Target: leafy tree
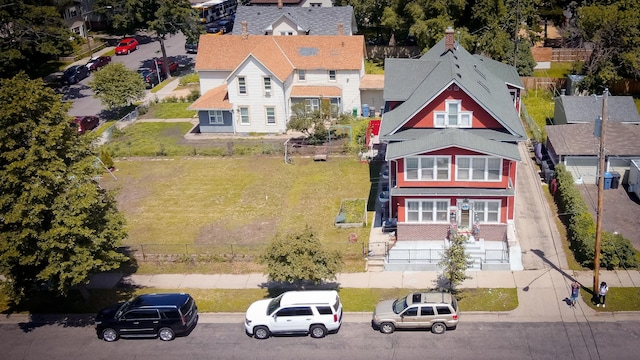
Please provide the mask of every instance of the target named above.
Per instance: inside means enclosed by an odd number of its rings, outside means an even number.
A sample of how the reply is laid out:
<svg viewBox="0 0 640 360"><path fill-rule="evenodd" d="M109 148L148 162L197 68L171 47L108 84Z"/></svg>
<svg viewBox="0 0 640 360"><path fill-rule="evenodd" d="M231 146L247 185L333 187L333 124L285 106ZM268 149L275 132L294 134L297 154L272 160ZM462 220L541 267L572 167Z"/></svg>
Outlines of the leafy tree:
<svg viewBox="0 0 640 360"><path fill-rule="evenodd" d="M61 96L45 86L41 80L30 80L26 74L21 73L13 78L0 80L0 271L7 279L3 284L9 297L16 303L28 299L32 291L46 289L55 294L67 294L70 289L86 284L91 274L117 268L126 258L116 250L126 235L123 216L118 212L114 198L93 180L102 172L95 164L96 160L90 137L78 136L69 124L71 120L67 114L70 104L62 101Z"/></svg>
<svg viewBox="0 0 640 360"><path fill-rule="evenodd" d="M291 130L300 131L308 137L312 137L315 132L322 132L325 128L323 124L323 119L320 111L307 111L304 102L299 102L292 105L291 108L292 114L288 123L287 124L287 130Z"/></svg>
<svg viewBox="0 0 640 360"><path fill-rule="evenodd" d="M40 73L44 64L61 56L72 52L72 41L73 35L63 20L53 1L44 1L26 0L22 1L0 0L0 78L10 78L23 71L34 77Z"/></svg>
<svg viewBox="0 0 640 360"><path fill-rule="evenodd" d="M333 280L341 269L343 263L341 255L338 251L325 250L317 236L310 227L306 226L302 231L288 235L284 237L277 236L271 242L261 256L260 261L268 266L267 275L271 281L292 283L309 282L317 284L325 280Z"/></svg>
<svg viewBox="0 0 640 360"><path fill-rule="evenodd" d="M100 99L103 105L109 109L114 109L130 105L135 101L142 99L145 95L146 84L142 78L136 71L128 69L124 64L118 63L111 63L96 72L88 85L93 91L96 98Z"/></svg>
<svg viewBox="0 0 640 360"><path fill-rule="evenodd" d="M443 268L443 277L448 281L450 289L453 291L457 285L461 284L464 280L468 278L465 272L470 261L470 255L465 252L465 242L467 241L467 237L454 230L449 234L449 246L444 251L439 266Z"/></svg>
<svg viewBox="0 0 640 360"><path fill-rule="evenodd" d="M588 90L593 93L601 93L602 89L623 78L640 78L640 18L637 13L640 8L640 0L619 0L584 6L578 9L577 25L581 36L584 40L593 44L593 51L590 57L584 64L583 71L586 77L578 84L581 90Z"/></svg>
<svg viewBox="0 0 640 360"><path fill-rule="evenodd" d="M126 33L134 33L141 29L157 34L163 59L164 73L169 74L164 42L167 36L182 32L189 39L197 39L203 28L198 23L195 12L191 5L189 0L98 0L95 5L96 11L110 19L115 30Z"/></svg>

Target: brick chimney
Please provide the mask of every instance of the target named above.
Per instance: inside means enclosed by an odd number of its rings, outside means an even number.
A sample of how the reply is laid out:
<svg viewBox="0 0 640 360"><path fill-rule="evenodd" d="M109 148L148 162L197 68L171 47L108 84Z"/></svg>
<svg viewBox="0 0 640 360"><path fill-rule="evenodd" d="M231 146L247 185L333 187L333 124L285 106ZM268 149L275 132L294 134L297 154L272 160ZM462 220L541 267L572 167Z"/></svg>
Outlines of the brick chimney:
<svg viewBox="0 0 640 360"><path fill-rule="evenodd" d="M448 50L454 50L455 35L452 27L448 27L445 32L445 49Z"/></svg>
<svg viewBox="0 0 640 360"><path fill-rule="evenodd" d="M282 9L283 7L283 2L282 0L278 0L278 5L277 3L278 9Z"/></svg>
<svg viewBox="0 0 640 360"><path fill-rule="evenodd" d="M344 26L342 22L339 22L337 26L337 35L344 35Z"/></svg>
<svg viewBox="0 0 640 360"><path fill-rule="evenodd" d="M242 39L247 39L249 34L248 33L248 28L247 21L245 20L241 22L242 31L241 32Z"/></svg>

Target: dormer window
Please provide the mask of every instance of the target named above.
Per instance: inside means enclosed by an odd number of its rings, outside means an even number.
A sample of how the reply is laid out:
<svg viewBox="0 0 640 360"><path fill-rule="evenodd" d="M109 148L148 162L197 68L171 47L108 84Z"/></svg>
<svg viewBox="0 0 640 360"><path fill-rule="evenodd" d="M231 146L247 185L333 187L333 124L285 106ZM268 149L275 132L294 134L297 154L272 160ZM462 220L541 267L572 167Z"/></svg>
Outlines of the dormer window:
<svg viewBox="0 0 640 360"><path fill-rule="evenodd" d="M434 126L438 128L446 127L471 128L472 112L468 111L462 111L461 100L447 100L445 106L445 112L434 111Z"/></svg>

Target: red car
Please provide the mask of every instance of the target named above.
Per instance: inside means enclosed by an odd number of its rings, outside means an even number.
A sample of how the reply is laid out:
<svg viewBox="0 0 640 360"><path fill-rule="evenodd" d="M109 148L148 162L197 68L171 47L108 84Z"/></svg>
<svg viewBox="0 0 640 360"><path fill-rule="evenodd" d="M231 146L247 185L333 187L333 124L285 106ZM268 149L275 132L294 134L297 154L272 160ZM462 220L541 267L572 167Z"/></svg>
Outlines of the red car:
<svg viewBox="0 0 640 360"><path fill-rule="evenodd" d="M100 57L95 57L90 59L88 63L86 64L87 68L91 71L95 71L104 66L105 66L111 62L111 57L109 56L98 56Z"/></svg>
<svg viewBox="0 0 640 360"><path fill-rule="evenodd" d="M169 73L173 73L177 70L179 65L176 61L171 58L167 58L168 63L168 67ZM161 73L164 74L164 63L162 58L158 58L160 59L156 59L157 65L160 70Z"/></svg>
<svg viewBox="0 0 640 360"><path fill-rule="evenodd" d="M139 45L138 41L134 38L126 38L122 40L121 40L117 47L116 46L115 51L116 55L128 55L130 52L138 49Z"/></svg>
<svg viewBox="0 0 640 360"><path fill-rule="evenodd" d="M76 116L74 120L71 123L71 125L77 128L77 134L83 134L87 131L94 129L99 125L100 121L97 116Z"/></svg>

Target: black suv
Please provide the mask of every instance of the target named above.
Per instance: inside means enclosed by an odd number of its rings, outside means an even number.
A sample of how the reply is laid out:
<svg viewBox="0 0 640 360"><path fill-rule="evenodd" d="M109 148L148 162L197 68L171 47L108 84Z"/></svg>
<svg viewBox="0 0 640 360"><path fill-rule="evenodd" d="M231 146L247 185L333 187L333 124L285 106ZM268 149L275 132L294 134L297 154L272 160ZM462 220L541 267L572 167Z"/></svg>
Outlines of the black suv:
<svg viewBox="0 0 640 360"><path fill-rule="evenodd" d="M120 337L157 337L164 341L169 341L174 339L176 335L187 334L195 327L198 319L197 307L194 300L188 293L165 293L163 294L151 294L141 295L129 301L104 308L96 316L95 323L98 337L108 342L116 341Z"/></svg>
<svg viewBox="0 0 640 360"><path fill-rule="evenodd" d="M150 89L154 87L160 83L160 81L164 80L164 76L161 75L159 79L158 74L155 69L147 68L141 68L136 71L141 75L141 76L146 85L147 89Z"/></svg>

